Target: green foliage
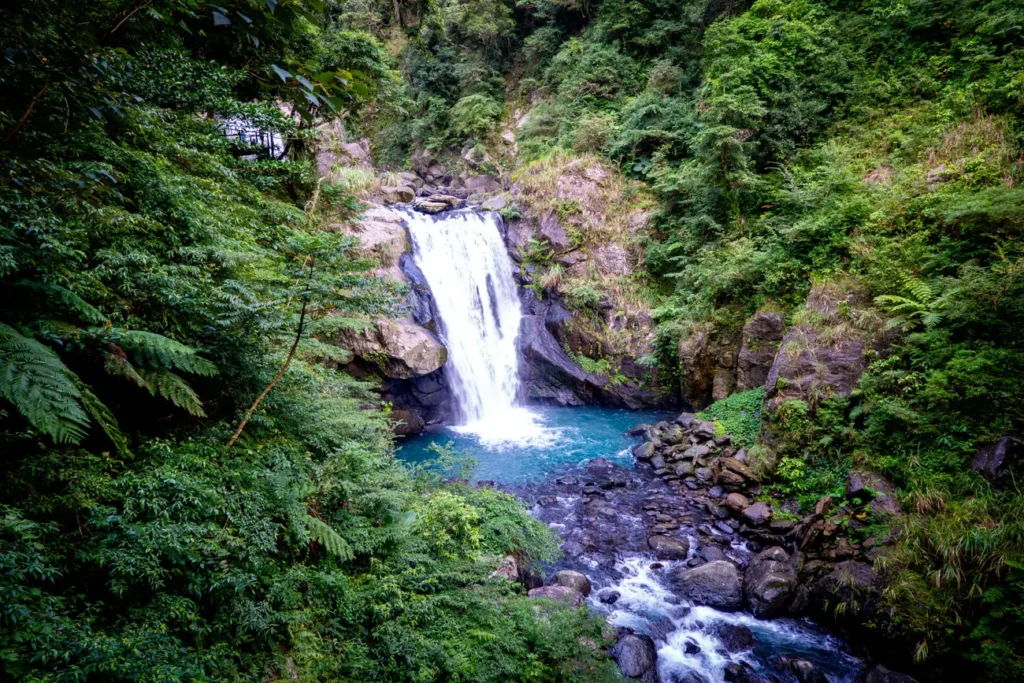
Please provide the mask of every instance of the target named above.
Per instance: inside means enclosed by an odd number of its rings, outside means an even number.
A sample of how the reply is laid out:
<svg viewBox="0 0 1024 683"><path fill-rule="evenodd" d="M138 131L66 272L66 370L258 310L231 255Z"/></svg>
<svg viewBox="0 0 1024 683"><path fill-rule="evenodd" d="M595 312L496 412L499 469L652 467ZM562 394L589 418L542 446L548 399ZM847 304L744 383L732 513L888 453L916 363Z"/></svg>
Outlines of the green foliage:
<svg viewBox="0 0 1024 683"><path fill-rule="evenodd" d="M714 403L700 413L700 418L714 420L717 429L720 424L722 432L732 435L733 443L740 447L748 448L754 445L760 433L762 406L764 394L764 386L749 391L735 394Z"/></svg>
<svg viewBox="0 0 1024 683"><path fill-rule="evenodd" d="M479 137L485 135L501 114L502 108L501 104L488 96L479 94L474 94L462 98L450 109L451 127L454 132L465 137Z"/></svg>

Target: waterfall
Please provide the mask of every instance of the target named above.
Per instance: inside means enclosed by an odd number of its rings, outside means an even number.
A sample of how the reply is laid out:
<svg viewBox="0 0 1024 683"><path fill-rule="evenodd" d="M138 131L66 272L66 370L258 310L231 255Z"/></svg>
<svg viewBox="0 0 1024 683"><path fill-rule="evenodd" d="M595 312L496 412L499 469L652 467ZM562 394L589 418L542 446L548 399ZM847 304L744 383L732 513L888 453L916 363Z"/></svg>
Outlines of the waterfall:
<svg viewBox="0 0 1024 683"><path fill-rule="evenodd" d="M433 216L409 210L404 212L414 249L414 259L430 286L440 320L440 334L449 352L445 371L459 411L460 430L476 434L484 441L495 443L521 440L538 434L540 429L533 414L515 404L519 389L517 337L522 316L511 263L502 240L497 216L492 212L460 211Z"/></svg>

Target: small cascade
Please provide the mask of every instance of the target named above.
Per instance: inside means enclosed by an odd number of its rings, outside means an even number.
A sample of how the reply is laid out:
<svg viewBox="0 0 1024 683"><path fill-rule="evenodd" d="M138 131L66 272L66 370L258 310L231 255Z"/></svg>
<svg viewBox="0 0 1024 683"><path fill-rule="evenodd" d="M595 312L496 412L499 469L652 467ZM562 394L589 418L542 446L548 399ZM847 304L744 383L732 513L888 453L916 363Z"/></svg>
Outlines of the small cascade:
<svg viewBox="0 0 1024 683"><path fill-rule="evenodd" d="M531 412L515 404L519 389L517 337L519 331L521 312L511 264L500 234L499 218L493 212L455 211L433 216L407 209L404 214L413 244L415 261L429 283L440 319L440 333L450 355L445 370L459 410L460 430L474 434L486 442L520 441L543 432Z"/></svg>

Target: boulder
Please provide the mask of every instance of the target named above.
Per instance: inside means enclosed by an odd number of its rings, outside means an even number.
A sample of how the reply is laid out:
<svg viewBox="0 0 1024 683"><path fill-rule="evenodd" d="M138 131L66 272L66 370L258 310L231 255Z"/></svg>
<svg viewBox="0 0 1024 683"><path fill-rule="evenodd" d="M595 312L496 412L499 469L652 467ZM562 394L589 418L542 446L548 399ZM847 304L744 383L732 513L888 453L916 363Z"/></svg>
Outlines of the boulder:
<svg viewBox="0 0 1024 683"><path fill-rule="evenodd" d="M414 189L418 189L424 186L423 180L415 173L406 171L407 172L401 172L396 175L400 185L413 188Z"/></svg>
<svg viewBox="0 0 1024 683"><path fill-rule="evenodd" d="M396 408L391 411L390 416L392 427L392 432L397 436L415 436L421 433L425 425L424 421L420 415L413 411L408 409Z"/></svg>
<svg viewBox="0 0 1024 683"><path fill-rule="evenodd" d="M784 656L775 659L772 663L777 670L783 672L787 672L793 675L799 683L829 683L828 679L813 662L801 658L788 656Z"/></svg>
<svg viewBox="0 0 1024 683"><path fill-rule="evenodd" d="M726 497L725 506L734 513L740 513L751 505L746 497L739 493L731 493Z"/></svg>
<svg viewBox="0 0 1024 683"><path fill-rule="evenodd" d="M788 555L782 548L774 547L760 552L748 566L744 575L744 591L752 613L759 618L767 618L782 615L796 590L799 580Z"/></svg>
<svg viewBox="0 0 1024 683"><path fill-rule="evenodd" d="M450 209L445 202L435 201L429 198L419 198L415 200L414 207L418 211L429 214L438 214Z"/></svg>
<svg viewBox="0 0 1024 683"><path fill-rule="evenodd" d="M736 391L743 392L764 385L784 335L785 325L784 317L780 313L773 311L758 311L744 326L741 337L741 348L737 359L736 378Z"/></svg>
<svg viewBox="0 0 1024 683"><path fill-rule="evenodd" d="M649 460L655 455L655 445L651 442L647 441L637 446L633 449L633 456L638 460Z"/></svg>
<svg viewBox="0 0 1024 683"><path fill-rule="evenodd" d="M678 568L672 575L673 584L680 595L696 604L708 606L725 611L735 611L742 607L743 597L739 573L735 565L727 561L712 561L692 569Z"/></svg>
<svg viewBox="0 0 1024 683"><path fill-rule="evenodd" d="M344 330L338 336L338 345L349 350L361 359L365 365L392 379L409 379L428 375L441 368L447 360L447 350L430 331L418 325L410 318L393 319L382 317L362 331Z"/></svg>
<svg viewBox="0 0 1024 683"><path fill-rule="evenodd" d="M723 647L730 653L737 653L753 649L756 643L752 631L747 627L740 624L732 624L723 622L716 625L714 630L716 635L722 643Z"/></svg>
<svg viewBox="0 0 1024 683"><path fill-rule="evenodd" d="M412 202L415 197L415 189L405 186L383 186L380 190L381 195L385 202L389 204L403 204Z"/></svg>
<svg viewBox="0 0 1024 683"><path fill-rule="evenodd" d="M585 575L579 572L570 570L562 570L555 573L550 581L553 586L562 586L570 588L578 592L585 597L590 595L592 588L591 583Z"/></svg>
<svg viewBox="0 0 1024 683"><path fill-rule="evenodd" d="M528 596L532 598L542 598L558 602L563 602L577 608L583 604L584 596L578 591L566 586L556 585L552 585L529 589Z"/></svg>
<svg viewBox="0 0 1024 683"><path fill-rule="evenodd" d="M697 420L692 426L692 434L702 440L709 440L713 438L715 429L712 421Z"/></svg>
<svg viewBox="0 0 1024 683"><path fill-rule="evenodd" d="M689 429L693 424L696 418L694 414L690 412L683 412L676 418L676 422L680 425L685 429Z"/></svg>
<svg viewBox="0 0 1024 683"><path fill-rule="evenodd" d="M621 633L618 638L610 653L618 665L623 675L628 678L641 679L649 676L653 671L656 679L657 650L653 640L648 636L630 633Z"/></svg>
<svg viewBox="0 0 1024 683"><path fill-rule="evenodd" d="M1024 458L1024 440L1010 436L1005 436L994 443L980 448L976 453L972 461L972 468L991 480L1000 483L1009 478L1008 472L1013 466Z"/></svg>
<svg viewBox="0 0 1024 683"><path fill-rule="evenodd" d="M773 513L771 507L765 503L758 502L751 505L742 511L742 516L745 521L752 526L761 526L767 523L771 518Z"/></svg>
<svg viewBox="0 0 1024 683"><path fill-rule="evenodd" d="M861 470L850 470L848 474L848 481L845 494L847 498L854 498L870 501L870 508L878 517L887 517L900 515L902 511L898 501L895 496L895 490L893 484L883 476L873 472Z"/></svg>
<svg viewBox="0 0 1024 683"><path fill-rule="evenodd" d="M676 538L663 535L655 535L648 538L648 545L655 553L658 558L664 560L672 560L685 559L689 551L689 541L684 538Z"/></svg>
<svg viewBox="0 0 1024 683"><path fill-rule="evenodd" d="M373 271L374 275L385 276L398 280L408 279L400 267L400 259L411 251L411 244L401 215L392 210L380 205L370 205L357 222L342 224L338 223L329 225L327 229L344 233L356 237L359 243L355 251L358 256L378 261L379 265Z"/></svg>
<svg viewBox="0 0 1024 683"><path fill-rule="evenodd" d="M465 178L463 182L465 188L470 195L498 193L503 190L502 184L494 176L486 175L473 175Z"/></svg>
<svg viewBox="0 0 1024 683"><path fill-rule="evenodd" d="M492 211L499 211L507 207L507 201L505 195L500 194L488 198L483 201L480 208L483 210Z"/></svg>
<svg viewBox="0 0 1024 683"><path fill-rule="evenodd" d="M818 579L813 585L811 589L819 605L835 605L842 602L848 606L850 615L870 616L876 609L881 595L879 578L875 575L872 565L854 560L847 560L836 565L831 572Z"/></svg>

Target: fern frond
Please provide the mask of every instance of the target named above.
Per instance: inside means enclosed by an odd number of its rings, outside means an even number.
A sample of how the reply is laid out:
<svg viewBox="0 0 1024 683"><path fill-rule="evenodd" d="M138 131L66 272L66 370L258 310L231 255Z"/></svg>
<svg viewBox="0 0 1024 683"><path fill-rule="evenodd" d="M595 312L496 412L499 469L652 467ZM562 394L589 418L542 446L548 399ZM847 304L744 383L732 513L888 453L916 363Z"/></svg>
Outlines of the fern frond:
<svg viewBox="0 0 1024 683"><path fill-rule="evenodd" d="M320 519L310 516L307 520L307 526L310 537L315 541L321 544L327 552L343 561L348 561L354 559L354 554L350 545L331 527Z"/></svg>
<svg viewBox="0 0 1024 683"><path fill-rule="evenodd" d="M185 410L194 416L201 417L205 416L201 401L192 388L179 376L169 370L143 370L139 369L138 374L145 382L145 386L153 396L159 396L168 400L176 406Z"/></svg>
<svg viewBox="0 0 1024 683"><path fill-rule="evenodd" d="M933 300L935 296L934 289L926 282L916 278L908 277L903 284L905 288L919 303L926 304Z"/></svg>
<svg viewBox="0 0 1024 683"><path fill-rule="evenodd" d="M133 356L138 365L145 365L155 369L174 369L204 376L212 376L217 374L217 368L213 363L199 356L197 350L162 335L146 331L131 330L124 333L120 342L121 347Z"/></svg>
<svg viewBox="0 0 1024 683"><path fill-rule="evenodd" d="M79 443L85 436L91 421L82 406L82 395L76 383L77 378L50 348L0 322L0 397L10 402L35 428L51 437L58 443Z"/></svg>
<svg viewBox="0 0 1024 683"><path fill-rule="evenodd" d="M71 290L59 285L51 283L23 280L15 283L15 286L31 290L45 299L77 314L81 319L93 324L103 324L106 319L97 309Z"/></svg>
<svg viewBox="0 0 1024 683"><path fill-rule="evenodd" d="M84 382L75 377L75 383L81 394L83 406L95 423L99 425L121 455L130 456L131 454L127 438L120 430L116 418L107 406L95 396Z"/></svg>
<svg viewBox="0 0 1024 683"><path fill-rule="evenodd" d="M115 376L125 378L139 386L146 389L150 389L145 379L139 374L137 370L127 359L120 356L115 353L107 352L104 358L104 368L107 373Z"/></svg>

